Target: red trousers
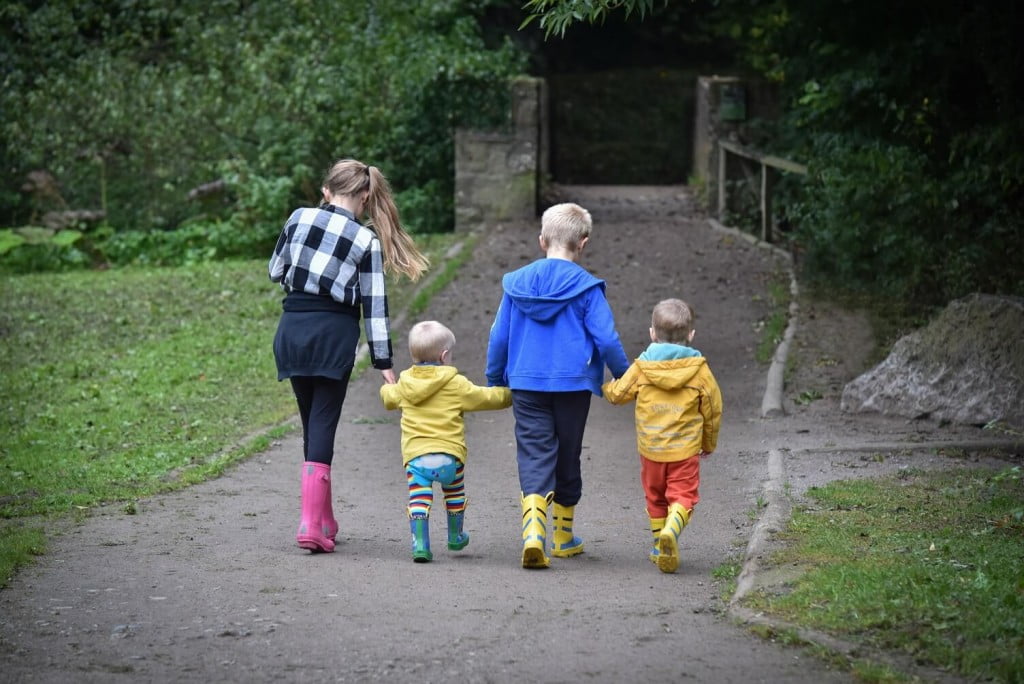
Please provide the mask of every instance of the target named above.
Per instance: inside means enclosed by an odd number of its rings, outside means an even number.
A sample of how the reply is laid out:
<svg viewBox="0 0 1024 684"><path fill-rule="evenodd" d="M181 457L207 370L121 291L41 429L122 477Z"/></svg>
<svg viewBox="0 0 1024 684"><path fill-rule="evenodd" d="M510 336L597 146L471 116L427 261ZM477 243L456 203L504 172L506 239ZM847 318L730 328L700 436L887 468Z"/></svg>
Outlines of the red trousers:
<svg viewBox="0 0 1024 684"><path fill-rule="evenodd" d="M698 454L687 459L673 462L659 462L640 456L641 466L641 482L645 492L647 510L650 518L663 518L667 516L668 506L674 503L680 503L688 510L692 510L699 500L698 490L699 486L700 458Z"/></svg>

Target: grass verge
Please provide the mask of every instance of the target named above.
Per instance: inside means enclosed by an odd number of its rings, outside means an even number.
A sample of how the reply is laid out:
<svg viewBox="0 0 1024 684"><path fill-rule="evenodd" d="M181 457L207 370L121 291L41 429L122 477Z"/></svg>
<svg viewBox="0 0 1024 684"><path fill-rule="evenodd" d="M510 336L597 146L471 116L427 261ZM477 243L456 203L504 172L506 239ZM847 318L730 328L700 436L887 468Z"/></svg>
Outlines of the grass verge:
<svg viewBox="0 0 1024 684"><path fill-rule="evenodd" d="M130 514L133 499L183 487L217 475L236 461L265 449L271 440L293 429L286 421L296 412L288 383L278 383L271 348L280 308L281 291L267 279L265 260L208 263L176 268L129 268L116 270L7 276L0 280L0 397L0 586L4 586L16 568L45 552L44 528L62 516L79 515L98 505L122 501ZM435 292L454 276L444 257L459 236L448 234L417 237L438 273L425 287L398 281L388 290L392 315L405 310L425 291Z"/></svg>
<svg viewBox="0 0 1024 684"><path fill-rule="evenodd" d="M1024 678L1024 575L1020 572L1024 553L1024 472L1017 465L1003 470L961 469L944 472L908 472L877 480L842 481L809 490L811 504L797 508L784 538L788 547L773 557L774 564L803 566L803 574L782 591L759 590L745 597L743 605L797 625L813 628L878 651L906 654L919 664L948 671L971 680L1017 682ZM861 681L894 681L890 670L862 662L850 666Z"/></svg>
<svg viewBox="0 0 1024 684"><path fill-rule="evenodd" d="M767 298L769 306L769 312L767 317L758 323L760 331L760 340L755 351L755 357L758 362L765 364L771 362L776 349L783 339L789 320L789 307L791 298L789 275L779 272L774 274L768 282L768 289Z"/></svg>

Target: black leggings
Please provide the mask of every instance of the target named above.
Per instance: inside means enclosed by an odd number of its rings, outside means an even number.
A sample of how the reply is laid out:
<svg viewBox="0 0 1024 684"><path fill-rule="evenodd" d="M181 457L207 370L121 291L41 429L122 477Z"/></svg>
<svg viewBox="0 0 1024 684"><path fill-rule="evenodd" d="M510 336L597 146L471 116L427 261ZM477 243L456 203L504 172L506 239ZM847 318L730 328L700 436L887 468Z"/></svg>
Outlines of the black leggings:
<svg viewBox="0 0 1024 684"><path fill-rule="evenodd" d="M334 453L334 441L351 371L349 369L341 380L317 376L292 376L290 380L299 409L303 430L304 460L331 465Z"/></svg>

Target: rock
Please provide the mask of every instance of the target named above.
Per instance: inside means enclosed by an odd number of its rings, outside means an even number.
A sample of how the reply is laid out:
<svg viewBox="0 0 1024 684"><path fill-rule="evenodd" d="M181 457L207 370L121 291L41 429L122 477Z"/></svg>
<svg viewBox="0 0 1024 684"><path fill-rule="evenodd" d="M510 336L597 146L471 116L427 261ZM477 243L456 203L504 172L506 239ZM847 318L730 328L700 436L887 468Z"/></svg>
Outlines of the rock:
<svg viewBox="0 0 1024 684"><path fill-rule="evenodd" d="M963 424L983 425L995 420L1019 429L1024 425L1024 298L975 294L953 302L929 325L902 338L894 346L887 359L873 369L844 386L841 401L842 410L852 412L870 412L914 418L926 418Z"/></svg>

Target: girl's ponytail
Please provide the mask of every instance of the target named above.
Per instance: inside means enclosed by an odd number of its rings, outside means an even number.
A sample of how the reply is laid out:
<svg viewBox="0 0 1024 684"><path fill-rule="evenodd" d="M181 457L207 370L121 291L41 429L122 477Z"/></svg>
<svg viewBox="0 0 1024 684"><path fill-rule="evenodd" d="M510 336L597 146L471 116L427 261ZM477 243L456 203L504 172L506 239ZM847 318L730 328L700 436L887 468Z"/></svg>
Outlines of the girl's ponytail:
<svg viewBox="0 0 1024 684"><path fill-rule="evenodd" d="M323 179L323 187L332 193L355 197L368 193L363 212L370 218L367 224L373 228L381 242L385 271L389 273L399 273L414 281L419 279L429 266L429 260L419 251L411 237L401 225L397 207L394 202L390 185L380 170L353 159L342 159L333 164Z"/></svg>
<svg viewBox="0 0 1024 684"><path fill-rule="evenodd" d="M419 251L411 237L400 224L398 209L394 202L390 185L380 170L373 166L366 166L369 195L363 211L369 216L368 224L373 227L382 245L385 268L386 272L403 274L413 281L418 280L428 268L429 260Z"/></svg>

